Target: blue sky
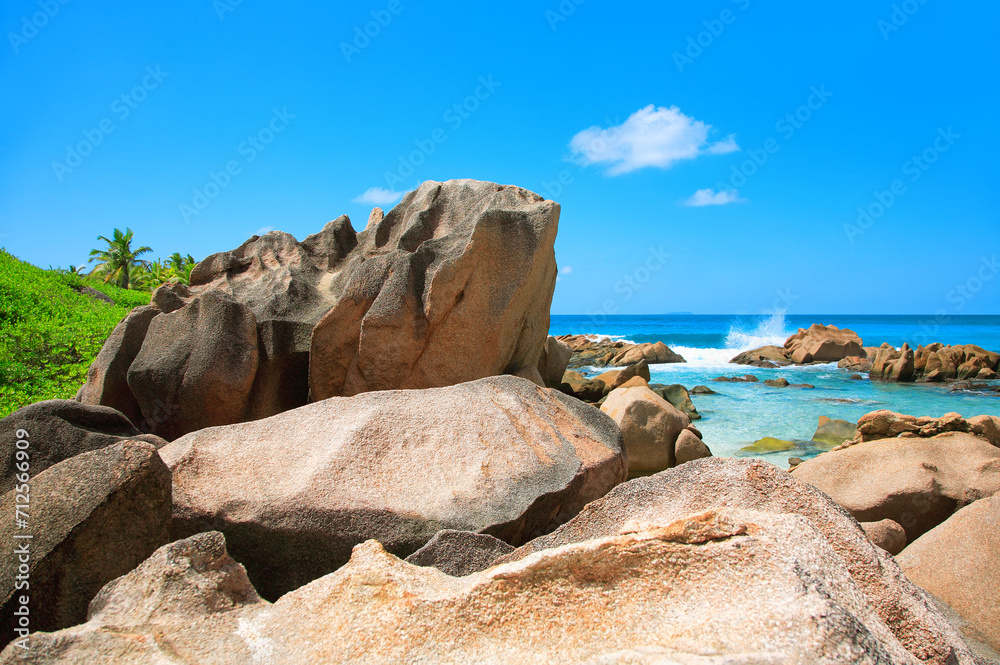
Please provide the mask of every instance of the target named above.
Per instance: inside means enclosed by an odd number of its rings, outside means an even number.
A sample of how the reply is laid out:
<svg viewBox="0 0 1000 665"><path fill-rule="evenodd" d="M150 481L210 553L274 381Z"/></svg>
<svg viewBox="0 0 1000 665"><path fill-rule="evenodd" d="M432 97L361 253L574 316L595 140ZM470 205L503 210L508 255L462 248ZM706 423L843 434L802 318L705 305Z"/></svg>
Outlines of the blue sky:
<svg viewBox="0 0 1000 665"><path fill-rule="evenodd" d="M1000 200L996 108L1000 53L994 33L1000 9L988 2L919 2L766 3L760 0L613 4L593 0L459 4L414 0L336 3L187 0L154 4L8 0L1 5L0 244L19 257L45 267L84 263L96 236L127 225L162 257L178 250L199 257L236 247L255 231L276 228L302 238L344 212L361 229L374 201L388 201L423 181L467 177L521 185L562 203L557 258L561 268L553 313L759 313L781 308L793 313L999 313Z"/></svg>

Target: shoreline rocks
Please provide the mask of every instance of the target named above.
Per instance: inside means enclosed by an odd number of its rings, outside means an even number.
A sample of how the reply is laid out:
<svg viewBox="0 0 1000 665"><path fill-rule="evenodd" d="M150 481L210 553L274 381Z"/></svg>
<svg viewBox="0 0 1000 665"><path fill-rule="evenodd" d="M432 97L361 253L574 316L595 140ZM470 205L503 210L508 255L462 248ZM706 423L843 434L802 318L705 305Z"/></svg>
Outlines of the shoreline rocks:
<svg viewBox="0 0 1000 665"><path fill-rule="evenodd" d="M350 398L332 398L258 421L208 429L186 435L162 449L161 454L173 473L174 501L172 536L179 538L210 529L224 532L234 557L243 563L260 594L272 600L347 563L352 546L374 537L398 556L410 556L443 528L486 533L516 546L557 526L628 477L620 428L607 415L557 391L540 388L524 379L502 376L442 388L364 393Z"/></svg>
<svg viewBox="0 0 1000 665"><path fill-rule="evenodd" d="M684 363L685 359L661 342L634 344L622 341L614 341L608 338L595 335L562 335L555 338L572 349L572 356L568 364L569 369L584 367L624 366L644 361L648 364L667 363Z"/></svg>

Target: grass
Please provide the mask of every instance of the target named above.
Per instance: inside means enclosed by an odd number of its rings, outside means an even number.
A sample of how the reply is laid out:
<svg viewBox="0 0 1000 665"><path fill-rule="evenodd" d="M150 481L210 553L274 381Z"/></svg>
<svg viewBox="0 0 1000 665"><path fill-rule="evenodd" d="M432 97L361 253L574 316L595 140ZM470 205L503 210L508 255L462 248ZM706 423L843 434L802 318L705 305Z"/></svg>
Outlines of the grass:
<svg viewBox="0 0 1000 665"><path fill-rule="evenodd" d="M55 270L45 270L22 261L0 248L0 418L22 407L41 400L73 397L85 379L87 369L116 325L133 307L149 303L150 292L127 290L96 280ZM105 294L113 300L113 305L73 289L88 286Z"/></svg>

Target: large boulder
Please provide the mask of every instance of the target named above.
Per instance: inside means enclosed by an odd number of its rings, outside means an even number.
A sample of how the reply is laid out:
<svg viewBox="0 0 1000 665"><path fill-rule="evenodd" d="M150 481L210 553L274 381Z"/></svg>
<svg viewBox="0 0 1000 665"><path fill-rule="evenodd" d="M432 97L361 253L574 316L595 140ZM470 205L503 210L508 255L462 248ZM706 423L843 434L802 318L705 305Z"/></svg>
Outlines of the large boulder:
<svg viewBox="0 0 1000 665"><path fill-rule="evenodd" d="M629 477L654 473L676 465L675 444L680 433L691 424L692 420L649 388L641 386L614 389L602 405L601 410L612 418L620 428L627 453Z"/></svg>
<svg viewBox="0 0 1000 665"><path fill-rule="evenodd" d="M803 516L734 509L656 518L646 524L620 525L607 536L546 550L526 559L460 578L398 560L373 540L357 546L347 566L282 598L272 606L257 600L230 558L216 548L191 551L191 540L171 545L109 590L88 624L52 635L33 635L32 662L39 664L111 662L128 665L176 662L216 664L383 663L501 664L542 663L894 663L947 662L972 665L972 656L957 636L934 631L936 624L917 624L913 630L932 629L921 640L941 650L915 653L892 630L824 533ZM19 656L8 647L0 662L14 664Z"/></svg>
<svg viewBox="0 0 1000 665"><path fill-rule="evenodd" d="M602 399L610 391L602 380L595 378L588 378L578 372L571 370L567 370L562 379L559 389L566 394L571 395L585 402L594 403Z"/></svg>
<svg viewBox="0 0 1000 665"><path fill-rule="evenodd" d="M406 558L405 562L419 566L432 566L451 576L463 576L484 570L492 565L493 561L513 551L514 547L490 535L471 532L445 529L439 532L421 548Z"/></svg>
<svg viewBox="0 0 1000 665"><path fill-rule="evenodd" d="M557 272L553 246L559 218L559 204L520 188L468 180L426 182L409 194L372 229L360 235L358 246L349 258L343 288L336 305L314 327L310 346L309 371L310 394L315 400L376 390L446 386L535 366L546 342L550 307Z"/></svg>
<svg viewBox="0 0 1000 665"><path fill-rule="evenodd" d="M905 342L898 351L887 344L882 344L869 372L869 379L875 381L908 382L914 381L916 377L915 370L915 359L914 352Z"/></svg>
<svg viewBox="0 0 1000 665"><path fill-rule="evenodd" d="M19 486L5 494L0 502L0 516L5 526L0 532L0 547L6 556L0 557L0 595L4 620L0 632L0 644L20 636L13 632L13 618L27 596L31 630L53 631L80 623L86 618L88 604L105 584L131 570L167 541L171 512L171 479L169 471L150 443L126 441L77 455L52 466L30 478L28 493ZM27 549L28 563L15 554Z"/></svg>
<svg viewBox="0 0 1000 665"><path fill-rule="evenodd" d="M844 448L861 442L898 437L930 437L949 432L962 432L972 434L988 442L993 446L1000 447L1000 417L983 415L966 419L956 412L948 413L938 418L923 416L919 417L885 410L878 410L864 415L858 420L855 435L839 447Z"/></svg>
<svg viewBox="0 0 1000 665"><path fill-rule="evenodd" d="M800 328L797 332L786 340L784 346L790 359L795 363L800 364L815 362L835 362L847 357L865 355L861 339L854 331L847 329L841 329L832 325L813 324L807 329Z"/></svg>
<svg viewBox="0 0 1000 665"><path fill-rule="evenodd" d="M207 291L173 312L157 315L151 322L141 349L128 371L128 384L139 403L147 428L165 438L174 439L190 431L240 421L245 415L258 364L258 345L256 319L250 308L217 291Z"/></svg>
<svg viewBox="0 0 1000 665"><path fill-rule="evenodd" d="M662 342L658 341L654 343L642 343L626 348L611 358L608 364L614 366L625 366L644 361L649 364L666 363L681 363L686 362L684 358L673 351Z"/></svg>
<svg viewBox="0 0 1000 665"><path fill-rule="evenodd" d="M1000 353L988 351L978 346L969 344L965 345L946 346L938 343L925 346L919 346L915 352L914 371L920 381L933 382L974 379L988 380L996 377L996 370L1000 368Z"/></svg>
<svg viewBox="0 0 1000 665"><path fill-rule="evenodd" d="M713 458L697 460L649 477L630 480L586 507L579 515L552 533L533 540L496 563L519 561L526 565L545 550L583 542L678 519L686 515L723 506L772 514L796 516L824 537L869 605L913 658L930 663L972 663L971 654L959 635L922 591L907 579L889 554L872 544L854 519L826 495L770 464L756 460ZM824 574L818 574L799 588L825 587ZM843 656L830 662L856 662L853 657ZM826 616L826 612L804 612L813 617ZM741 613L752 615L746 608L757 606L751 601ZM810 529L800 528L802 535L813 533ZM807 658L796 662L815 662ZM844 632L845 639L854 629Z"/></svg>
<svg viewBox="0 0 1000 665"><path fill-rule="evenodd" d="M332 398L262 420L193 432L163 448L161 454L174 473L174 537L182 537L204 530L224 531L234 556L247 566L251 579L265 597L273 599L345 564L355 544L374 537L399 556L409 556L444 528L487 533L515 545L553 529L627 477L620 432L614 422L599 411L557 391L540 388L523 379L505 375L439 389L369 392L350 398Z"/></svg>
<svg viewBox="0 0 1000 665"><path fill-rule="evenodd" d="M1000 494L974 502L959 510L946 521L923 535L904 550L897 558L899 565L911 580L944 602L962 616L969 638L987 643L995 652L1000 653L1000 525Z"/></svg>
<svg viewBox="0 0 1000 665"><path fill-rule="evenodd" d="M610 392L622 386L631 380L636 377L640 377L647 386L650 379L650 374L647 363L641 360L636 363L620 369L609 370L598 375L595 380L604 382L606 392Z"/></svg>
<svg viewBox="0 0 1000 665"><path fill-rule="evenodd" d="M236 665L266 662L271 641L257 636L255 629L260 617L271 605L260 598L249 581L243 567L229 556L222 533L206 532L162 546L136 568L104 586L91 602L85 624L57 632L31 634L26 651L11 643L0 655L0 663L7 665L26 663L56 663L87 665L99 663L161 665L177 662Z"/></svg>
<svg viewBox="0 0 1000 665"><path fill-rule="evenodd" d="M748 365L767 368L772 368L789 363L788 351L782 347L770 345L742 352L730 360L729 363Z"/></svg>
<svg viewBox="0 0 1000 665"><path fill-rule="evenodd" d="M529 372L541 360L556 272L553 248L559 205L519 188L467 180L425 183L385 217L373 210L367 229L358 234L344 215L302 241L279 231L252 237L235 250L211 255L193 268L189 287L171 282L154 291L150 306L136 309L118 326L90 369L77 401L116 407L142 429L170 439L206 427L264 418L308 403L311 385L315 399L370 390L443 386L493 375Z"/></svg>
<svg viewBox="0 0 1000 665"><path fill-rule="evenodd" d="M672 384L668 385L658 384L650 384L649 388L669 402L676 408L684 413L692 420L698 420L702 417L697 411L690 397L689 391L682 384Z"/></svg>
<svg viewBox="0 0 1000 665"><path fill-rule="evenodd" d="M910 542L949 517L957 508L1000 491L1000 450L982 439L966 433L950 432L927 438L913 437L878 439L822 454L797 466L793 471L795 477L820 489L862 522L892 519L904 528Z"/></svg>
<svg viewBox="0 0 1000 665"><path fill-rule="evenodd" d="M127 384L127 371L139 353L150 323L155 316L162 312L159 308L150 305L136 307L117 325L88 369L86 382L74 399L88 405L102 405L121 411L134 425L143 422L141 407Z"/></svg>
<svg viewBox="0 0 1000 665"><path fill-rule="evenodd" d="M550 335L547 340L539 359L537 368L546 386L553 388L559 388L573 352L568 345Z"/></svg>
<svg viewBox="0 0 1000 665"><path fill-rule="evenodd" d="M150 434L143 434L121 413L109 407L84 404L71 400L47 400L23 407L0 421L0 493L5 493L13 487L18 462L16 442L23 439L18 435L18 430L26 431L30 446L25 454L30 457L28 467L32 476L70 457L120 442L124 439L143 440L159 448L166 444L165 440Z"/></svg>

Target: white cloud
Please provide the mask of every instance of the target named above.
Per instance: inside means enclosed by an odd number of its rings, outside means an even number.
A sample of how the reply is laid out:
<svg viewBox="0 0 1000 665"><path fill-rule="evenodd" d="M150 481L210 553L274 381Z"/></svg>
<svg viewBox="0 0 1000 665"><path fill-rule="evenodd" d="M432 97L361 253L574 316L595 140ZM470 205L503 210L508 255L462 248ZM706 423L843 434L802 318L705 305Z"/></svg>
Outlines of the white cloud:
<svg viewBox="0 0 1000 665"><path fill-rule="evenodd" d="M746 201L740 198L737 190L733 189L716 192L711 189L699 189L688 199L683 204L689 207L700 207L716 205L725 205L730 203Z"/></svg>
<svg viewBox="0 0 1000 665"><path fill-rule="evenodd" d="M559 271L564 275L572 273L573 269L571 266L565 266Z"/></svg>
<svg viewBox="0 0 1000 665"><path fill-rule="evenodd" d="M391 205L395 203L402 197L405 192L401 192L390 190L380 187L371 187L362 194L352 200L353 202L380 206L385 205Z"/></svg>
<svg viewBox="0 0 1000 665"><path fill-rule="evenodd" d="M275 226L265 226L258 229L251 234L252 235L262 236L265 235L271 231L275 230Z"/></svg>
<svg viewBox="0 0 1000 665"><path fill-rule="evenodd" d="M576 134L569 143L572 152L584 165L599 164L608 165L607 175L621 175L646 167L668 168L678 161L692 159L704 154L722 154L739 150L733 134L720 142L708 143L708 136L712 127L685 115L675 106L669 108L650 105L635 112L622 124L604 129L596 125Z"/></svg>

